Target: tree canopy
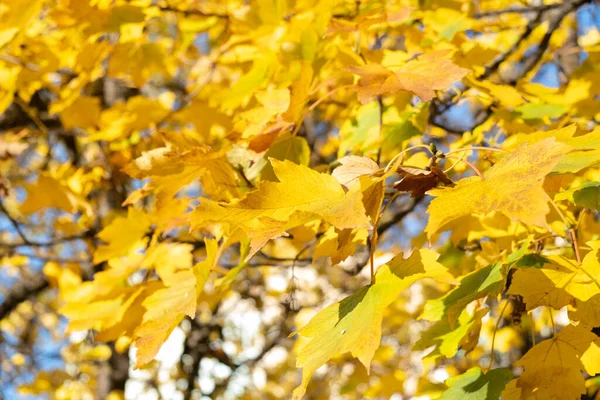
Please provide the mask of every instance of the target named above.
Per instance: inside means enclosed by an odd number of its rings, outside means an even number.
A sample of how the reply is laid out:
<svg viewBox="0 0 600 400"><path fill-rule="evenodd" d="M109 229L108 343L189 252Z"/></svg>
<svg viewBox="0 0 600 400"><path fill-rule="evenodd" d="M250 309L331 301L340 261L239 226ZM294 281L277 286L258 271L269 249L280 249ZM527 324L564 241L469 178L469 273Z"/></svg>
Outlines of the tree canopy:
<svg viewBox="0 0 600 400"><path fill-rule="evenodd" d="M600 3L586 0L2 0L0 10L0 397L64 399L393 399L528 400L598 398L600 382L600 308Z"/></svg>

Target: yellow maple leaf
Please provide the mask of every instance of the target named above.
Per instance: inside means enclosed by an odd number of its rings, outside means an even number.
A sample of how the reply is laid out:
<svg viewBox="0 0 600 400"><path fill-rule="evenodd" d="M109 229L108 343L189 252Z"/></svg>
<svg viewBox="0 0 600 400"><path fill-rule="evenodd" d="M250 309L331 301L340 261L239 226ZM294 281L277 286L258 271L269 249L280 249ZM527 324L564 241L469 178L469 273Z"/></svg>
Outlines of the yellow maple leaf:
<svg viewBox="0 0 600 400"><path fill-rule="evenodd" d="M157 205L160 209L170 202L180 189L198 179L202 180L204 192L218 199L228 199L237 194L237 181L234 170L228 162L223 152L211 153L200 147L181 152L167 147L163 147L146 152L126 167L125 171L130 175L138 179L151 179L144 187L132 193L126 200L124 204L134 203L150 194L155 194L157 198Z"/></svg>
<svg viewBox="0 0 600 400"><path fill-rule="evenodd" d="M348 67L348 71L360 76L357 85L358 99L364 104L374 97L383 94L393 94L401 90L412 92L418 96L425 102L435 97L435 90L444 90L467 74L469 70L457 66L450 60L451 52L447 50L442 50L423 55L414 60L409 61L394 72L384 66L375 64L353 67Z"/></svg>
<svg viewBox="0 0 600 400"><path fill-rule="evenodd" d="M577 319L588 323L585 315L590 313L588 307L596 301L595 296L600 295L600 262L598 258L598 251L593 251L587 254L579 266L576 261L557 256L550 256L546 258L552 262L540 268L529 268L519 270L515 273L508 293L522 295L529 311L543 304L558 309L572 303L576 308L582 305L582 309L577 315ZM592 303L585 305L591 299Z"/></svg>
<svg viewBox="0 0 600 400"><path fill-rule="evenodd" d="M514 384L507 386L508 394L512 398L531 399L576 399L585 393L585 384L581 371L584 370L591 375L596 374L600 365L600 358L592 356L597 356L599 339L595 334L579 326L569 325L553 338L541 342L528 351L515 365L524 367L524 371Z"/></svg>
<svg viewBox="0 0 600 400"><path fill-rule="evenodd" d="M40 175L34 183L26 185L28 196L26 200L20 205L20 211L26 214L30 214L45 208L52 207L60 209L69 212L73 212L77 210L78 206L82 205L81 199L66 185L58 179L49 175Z"/></svg>
<svg viewBox="0 0 600 400"><path fill-rule="evenodd" d="M321 236L317 242L313 256L313 260L322 257L330 257L333 265L337 264L343 261L347 258L355 253L357 245L366 245L368 236L368 231L364 229L346 229L339 231L333 227L329 227L327 231Z"/></svg>
<svg viewBox="0 0 600 400"><path fill-rule="evenodd" d="M249 193L244 198L227 203L220 203L206 199L192 212L191 219L192 230L215 223L226 223L232 227L239 227L252 238L252 250L248 256L252 256L267 240L283 235L287 229L304 224L312 220L321 219L340 229L366 228L370 227L361 198L360 188L345 193L341 185L330 175L318 172L304 166L287 161L280 161L272 158L270 160L279 182L262 181L255 191Z"/></svg>
<svg viewBox="0 0 600 400"><path fill-rule="evenodd" d="M455 187L431 190L428 193L436 197L430 204L427 210L430 216L426 230L430 237L448 223L460 217L471 214L486 214L493 211L499 211L512 218L529 224L543 227L547 226L545 218L549 211L548 196L542 188L543 178L552 171L561 156L571 148L567 145L555 142L553 137L530 145L522 145L513 152L503 158L486 172L485 179L478 177L465 178L457 182Z"/></svg>
<svg viewBox="0 0 600 400"><path fill-rule="evenodd" d="M186 315L194 317L196 309L196 281L195 276L191 270L184 270L171 276L170 285L157 290L144 300L143 305L147 310L143 318L142 323L134 332L136 339L135 344L137 348L135 369L151 361L170 334Z"/></svg>
<svg viewBox="0 0 600 400"><path fill-rule="evenodd" d="M380 169L379 165L374 161L369 158L350 155L337 160L341 165L333 170L332 176L337 179L339 183L348 188L358 181L361 176L370 175L376 172Z"/></svg>
<svg viewBox="0 0 600 400"><path fill-rule="evenodd" d="M31 19L39 14L43 5L43 0L36 0L25 3L20 2L17 0L12 0L10 1L3 2L0 13L2 21L2 25L0 28L0 49L12 41L15 37L22 29L26 29L28 23Z"/></svg>
<svg viewBox="0 0 600 400"><path fill-rule="evenodd" d="M128 211L127 217L118 216L96 236L107 244L98 246L93 259L94 263L99 263L113 258L125 256L137 246L142 243L142 241L151 224L151 220L143 211L130 207Z"/></svg>
<svg viewBox="0 0 600 400"><path fill-rule="evenodd" d="M456 283L454 277L448 273L445 267L437 262L438 254L428 249L420 249L406 259L399 255L378 270L373 284L362 288L357 292L339 302L333 304L321 311L305 326L298 333L301 338L297 351L297 366L303 368L301 385L295 389L293 399L300 399L304 394L310 378L319 367L338 354L349 352L363 364L368 372L375 350L379 347L381 336L381 325L384 309L390 305L403 290L419 279L431 278L448 283Z"/></svg>

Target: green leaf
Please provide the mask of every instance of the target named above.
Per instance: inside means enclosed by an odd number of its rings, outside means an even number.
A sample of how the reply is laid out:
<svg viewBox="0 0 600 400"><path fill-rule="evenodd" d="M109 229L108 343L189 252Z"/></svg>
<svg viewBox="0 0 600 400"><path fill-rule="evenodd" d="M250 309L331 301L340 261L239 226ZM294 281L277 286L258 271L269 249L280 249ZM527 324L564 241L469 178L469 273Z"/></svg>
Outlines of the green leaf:
<svg viewBox="0 0 600 400"><path fill-rule="evenodd" d="M563 115L568 109L567 107L563 105L542 103L538 104L532 103L527 103L515 108L516 112L520 113L520 117L527 120L541 119L545 117L553 118L557 118Z"/></svg>
<svg viewBox="0 0 600 400"><path fill-rule="evenodd" d="M453 276L447 272L446 268L437 262L438 254L428 249L420 249L404 260L401 253L387 264L378 269L374 284L362 288L352 295L323 309L305 326L298 333L303 340L297 351L297 366L303 368L301 385L295 389L293 399L300 399L304 393L311 377L316 370L337 354L349 352L363 364L368 372L372 358L380 343L383 312L398 296L402 291L418 280L425 278L433 278L439 281L453 284L456 282Z"/></svg>
<svg viewBox="0 0 600 400"><path fill-rule="evenodd" d="M557 164L552 171L554 173L576 173L583 169L600 164L600 149L587 151L574 151L562 156Z"/></svg>
<svg viewBox="0 0 600 400"><path fill-rule="evenodd" d="M478 366L470 369L462 375L448 379L447 382L449 389L443 393L439 400L494 400L499 399L501 393L514 374L507 368L502 368L491 370L484 374Z"/></svg>
<svg viewBox="0 0 600 400"><path fill-rule="evenodd" d="M265 160L272 158L282 161L287 160L291 161L296 164L308 166L310 157L310 148L305 138L296 136L292 137L289 133L281 137L271 145L264 157ZM261 180L277 181L277 178L274 173L271 163L266 163L261 172Z"/></svg>
<svg viewBox="0 0 600 400"><path fill-rule="evenodd" d="M590 182L585 184L578 190L573 193L573 199L575 204L582 206L586 208L596 210L600 210L600 183L596 182Z"/></svg>
<svg viewBox="0 0 600 400"><path fill-rule="evenodd" d="M380 122L379 107L378 102L370 102L360 107L357 112L355 118L349 119L343 124L340 130L340 136L342 140L339 148L338 157L344 157L348 151L363 151L367 149L379 139Z"/></svg>
<svg viewBox="0 0 600 400"><path fill-rule="evenodd" d="M441 298L428 301L422 314L418 319L424 319L430 321L440 321L444 315L448 315L450 323L454 322L468 304L474 300L490 295L499 293L503 283L502 267L502 263L490 265L465 276L461 279L460 286L451 291Z"/></svg>
<svg viewBox="0 0 600 400"><path fill-rule="evenodd" d="M400 113L397 108L389 108L384 116L383 138L381 144L383 154L388 154L393 156L403 149L405 142L415 136L422 135L422 131L419 129L417 119L424 115L427 117L429 108L427 103L421 103L419 106L410 108Z"/></svg>
<svg viewBox="0 0 600 400"><path fill-rule="evenodd" d="M472 315L465 310L461 313L456 324L451 324L447 317L431 326L422 336L412 349L422 351L435 345L435 349L427 355L427 358L435 358L442 356L449 358L453 357L462 343L470 342L476 344L481 326L481 319L488 313L489 309L482 309L477 311Z"/></svg>

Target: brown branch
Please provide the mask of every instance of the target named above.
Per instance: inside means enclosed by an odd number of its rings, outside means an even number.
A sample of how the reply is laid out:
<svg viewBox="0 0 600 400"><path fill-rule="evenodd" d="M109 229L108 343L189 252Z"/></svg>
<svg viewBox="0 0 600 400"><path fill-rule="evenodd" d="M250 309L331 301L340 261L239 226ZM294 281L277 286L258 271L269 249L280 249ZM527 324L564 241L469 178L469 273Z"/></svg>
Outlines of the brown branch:
<svg viewBox="0 0 600 400"><path fill-rule="evenodd" d="M27 237L22 229L22 228L18 222L15 218L11 216L7 209L5 207L2 201L0 201L0 211L2 211L7 217L13 226L18 235L20 236L22 241L23 241L24 245L32 245L33 243Z"/></svg>
<svg viewBox="0 0 600 400"><path fill-rule="evenodd" d="M162 11L167 11L171 12L182 13L185 15L196 15L204 17L215 17L225 19L229 19L229 15L216 13L205 12L201 10L197 9L181 9L175 8L168 6L159 6L158 8Z"/></svg>
<svg viewBox="0 0 600 400"><path fill-rule="evenodd" d="M49 287L49 283L44 274L37 274L10 285L10 290L5 294L4 299L0 305L0 321L9 315L12 311L16 309L18 305L39 294Z"/></svg>
<svg viewBox="0 0 600 400"><path fill-rule="evenodd" d="M507 51L498 56L490 65L486 66L484 73L477 78L480 80L486 79L499 69L500 65L506 61L509 57L517 51L520 46L532 33L536 26L538 26L541 21L542 15L543 17L543 12L538 12L535 18L531 19L523 32L515 42L511 48Z"/></svg>
<svg viewBox="0 0 600 400"><path fill-rule="evenodd" d="M492 17L510 13L518 13L523 14L537 12L545 12L563 6L563 3L552 3L554 4L541 5L537 5L526 7L508 7L504 9L486 11L482 12L476 12L473 16L475 18L479 18Z"/></svg>
<svg viewBox="0 0 600 400"><path fill-rule="evenodd" d="M411 205L404 209L393 215L392 218L380 224L379 225L377 231L379 236L383 235L388 229L402 221L407 215L414 211L418 204L423 201L424 197L419 197L414 200Z"/></svg>
<svg viewBox="0 0 600 400"><path fill-rule="evenodd" d="M486 66L484 73L477 78L480 80L487 79L498 70L505 61L518 50L522 43L530 37L535 27L539 25L545 12L555 9L560 9L554 17L550 19L548 30L536 48L535 52L525 60L525 66L519 70L518 74L504 83L513 85L536 67L548 48L552 35L560 26L565 17L571 12L576 10L584 4L589 3L594 0L576 0L557 4L528 8L533 12L537 12L537 15L529 21L523 32L510 49L498 56L490 65ZM452 134L461 134L464 132L452 128L437 120L439 116L456 104L453 100L456 89L446 91L438 98L432 101L432 111L429 117L429 123L433 125L441 128ZM483 117L478 119L470 129L471 130L485 122L492 109L488 106L482 114ZM460 83L458 91L462 91L467 87L464 83Z"/></svg>
<svg viewBox="0 0 600 400"><path fill-rule="evenodd" d="M567 2L565 7L553 18L551 19L547 30L540 43L536 48L535 52L525 60L525 65L517 76L507 82L513 86L517 81L526 75L537 66L537 65L542 58L548 48L552 35L560 26L565 17L570 13L585 4L591 2L591 0L577 0L575 1Z"/></svg>
<svg viewBox="0 0 600 400"><path fill-rule="evenodd" d="M570 228L569 231L570 236L572 241L572 246L574 250L576 257L577 263L580 265L582 261L581 257L578 243L577 238L577 234L574 228Z"/></svg>

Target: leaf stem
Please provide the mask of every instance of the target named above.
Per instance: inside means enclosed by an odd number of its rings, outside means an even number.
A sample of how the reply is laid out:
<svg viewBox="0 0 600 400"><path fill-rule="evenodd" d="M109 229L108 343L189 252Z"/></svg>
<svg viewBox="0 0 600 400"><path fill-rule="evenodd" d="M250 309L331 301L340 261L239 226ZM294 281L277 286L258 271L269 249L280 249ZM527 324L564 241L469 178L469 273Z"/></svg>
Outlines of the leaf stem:
<svg viewBox="0 0 600 400"><path fill-rule="evenodd" d="M579 266L581 263L581 256L577 239L577 235L574 228L570 226L564 215L555 202L547 195L550 202L567 228L569 227L568 231L571 239L571 244L576 257L576 260Z"/></svg>
<svg viewBox="0 0 600 400"><path fill-rule="evenodd" d="M487 151L498 152L507 153L508 151L502 149L494 148L479 146L471 146L473 147L455 149L444 154L447 155L465 151L478 150Z"/></svg>
<svg viewBox="0 0 600 400"><path fill-rule="evenodd" d="M376 158L376 162L379 166L381 160L382 146L381 141L384 139L382 138L383 132L383 114L384 108L383 101L381 96L377 96L377 100L379 113L379 138L380 144L377 153Z"/></svg>
<svg viewBox="0 0 600 400"><path fill-rule="evenodd" d="M387 173L390 169L391 166L395 163L398 158L403 156L403 155L409 151L420 148L423 148L433 154L429 146L422 144L421 145L417 145L409 147L394 156L386 166L383 173Z"/></svg>
<svg viewBox="0 0 600 400"><path fill-rule="evenodd" d="M461 159L463 160L458 159L463 162L467 165L483 180L485 180L485 178L483 174L475 167L476 166L466 159ZM457 159L459 158L453 157L444 157L447 159Z"/></svg>
<svg viewBox="0 0 600 400"><path fill-rule="evenodd" d="M494 359L494 351L496 335L503 317L504 313L505 312L507 307L510 302L507 300L496 322L495 328L493 333L491 346L490 355L490 361L487 369L488 373L491 369L493 365Z"/></svg>
<svg viewBox="0 0 600 400"><path fill-rule="evenodd" d="M556 336L556 330L553 316L552 309L551 307L548 307L549 314L551 323L552 325L553 335Z"/></svg>
<svg viewBox="0 0 600 400"><path fill-rule="evenodd" d="M456 167L463 159L466 154L466 152L465 150L456 161L454 164L453 164L448 168L444 170L444 173L447 173Z"/></svg>
<svg viewBox="0 0 600 400"><path fill-rule="evenodd" d="M577 238L577 234L574 228L570 228L569 231L572 241L572 246L574 250L577 262L580 266L581 262L581 257L578 244Z"/></svg>
<svg viewBox="0 0 600 400"><path fill-rule="evenodd" d="M552 200L549 195L547 195L548 199L548 200L556 211L560 218L566 226L569 226L569 224L566 219L566 218L562 212L558 207L556 203Z"/></svg>
<svg viewBox="0 0 600 400"><path fill-rule="evenodd" d="M374 221L374 226L370 244L370 252L369 256L370 270L371 283L372 285L375 281L374 255L379 235L378 230L378 225L381 218L383 214L391 204L398 196L401 192L396 192L390 199L383 208L380 213L377 214L376 221Z"/></svg>
<svg viewBox="0 0 600 400"><path fill-rule="evenodd" d="M343 85L335 88L326 93L324 96L318 99L312 104L308 107L307 113L313 110L322 102L332 95L332 94L341 89L348 88L352 87L352 85Z"/></svg>

